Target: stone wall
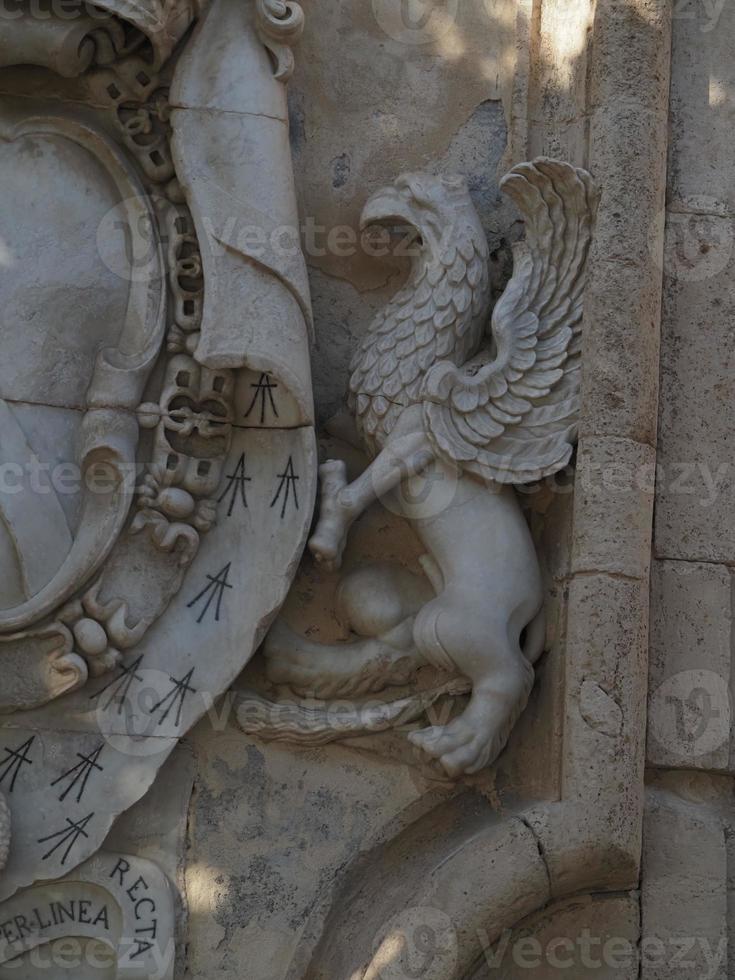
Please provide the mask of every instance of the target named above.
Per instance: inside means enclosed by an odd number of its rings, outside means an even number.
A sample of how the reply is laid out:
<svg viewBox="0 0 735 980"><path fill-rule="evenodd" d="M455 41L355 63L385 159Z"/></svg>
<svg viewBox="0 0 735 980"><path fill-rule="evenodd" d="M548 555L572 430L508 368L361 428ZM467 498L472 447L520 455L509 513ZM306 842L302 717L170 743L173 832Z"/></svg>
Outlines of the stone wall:
<svg viewBox="0 0 735 980"><path fill-rule="evenodd" d="M204 980L546 980L732 978L733 881L732 568L735 563L731 448L733 207L731 151L733 11L726 5L666 0L325 0L300 7L275 0L178 0L152 20L148 1L108 0L101 28L86 10L50 30L26 3L22 32L0 17L0 149L11 192L0 232L0 344L0 460L31 447L54 465L100 455L142 466L142 483L92 507L82 491L38 504L30 489L0 508L0 979L49 976L37 953L55 956L53 978ZM352 354L378 330L397 376L416 351L379 332L393 315L404 342L451 321L459 334L477 295L487 318L521 263L524 236L544 277L535 332L565 284L554 331L575 306L563 263L579 261L582 349L573 401L574 456L508 491L449 451L421 410L431 463L411 424L391 466L405 467L388 492L371 469L369 427L354 427L364 392L346 402ZM479 238L450 245L421 283L416 257L435 245L415 203L453 227L456 213ZM359 225L366 200L386 186L390 246L376 256ZM501 194L502 175L537 156L572 163L522 171L541 199ZM315 528L350 531L343 553L307 538ZM75 581L57 584L64 571L80 537L88 553ZM427 284L457 288L448 320ZM488 365L483 362L451 392L459 405ZM84 956L81 967L63 959L71 928ZM389 305L426 290L409 319ZM554 390L577 355L568 338ZM369 484L374 492L359 518L349 509ZM142 960L126 973L127 930ZM431 750L453 730L455 753ZM473 715L479 691L496 711ZM596 210L587 171L603 194ZM452 400L433 391L434 413Z"/></svg>
<svg viewBox="0 0 735 980"><path fill-rule="evenodd" d="M672 949L681 950L681 977L726 977L732 972L731 868L732 732L732 505L731 429L728 420L733 382L731 273L733 258L733 181L726 147L732 115L732 73L724 39L732 28L733 12L727 5L709 12L687 2L674 19L662 329L661 382L658 440L660 468L657 475L650 667L648 761L650 765L643 872L643 932L652 941L643 958L643 977L662 978L673 975Z"/></svg>

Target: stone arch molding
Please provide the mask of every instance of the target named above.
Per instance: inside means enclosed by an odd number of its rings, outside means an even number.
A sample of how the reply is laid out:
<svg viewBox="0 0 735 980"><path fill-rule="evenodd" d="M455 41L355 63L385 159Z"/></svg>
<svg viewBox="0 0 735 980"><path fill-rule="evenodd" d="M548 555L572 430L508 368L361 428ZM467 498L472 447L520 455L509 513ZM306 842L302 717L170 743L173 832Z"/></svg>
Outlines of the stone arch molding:
<svg viewBox="0 0 735 980"><path fill-rule="evenodd" d="M0 901L39 881L69 880L69 874L97 853L115 818L142 797L179 739L206 711L248 662L285 597L305 541L313 503L316 473L309 363L310 300L303 256L242 252L238 227L257 221L298 226L287 132L286 91L290 51L303 19L295 3L285 21L267 0L202 3L115 0L95 7L100 17L37 21L25 15L0 27L5 94L0 99L0 166L13 191L2 230L0 368L1 463L20 474L14 492L0 493ZM238 160L214 153L201 180L201 157L215 147L244 147ZM196 19L200 24L182 47L179 42ZM67 483L54 481L63 466ZM217 51L216 73L208 60Z"/></svg>

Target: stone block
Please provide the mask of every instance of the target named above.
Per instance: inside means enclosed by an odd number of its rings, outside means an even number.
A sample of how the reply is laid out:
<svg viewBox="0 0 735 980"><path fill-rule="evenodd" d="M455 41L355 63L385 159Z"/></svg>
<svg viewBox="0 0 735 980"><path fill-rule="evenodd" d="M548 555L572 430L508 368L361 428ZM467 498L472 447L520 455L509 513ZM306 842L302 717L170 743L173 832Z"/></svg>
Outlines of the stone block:
<svg viewBox="0 0 735 980"><path fill-rule="evenodd" d="M671 980L675 977L685 980L727 980L727 918L728 914L727 853L724 827L716 808L691 802L669 793L649 791L645 816L642 903L641 980Z"/></svg>
<svg viewBox="0 0 735 980"><path fill-rule="evenodd" d="M567 695L565 731L564 791L570 798L593 800L598 806L603 795L615 800L615 808L621 820L634 819L642 790L640 784L641 729L645 707L644 692L647 637L648 595L646 583L616 575L591 574L574 576L570 585L566 652L567 674ZM616 722L611 730L611 718Z"/></svg>
<svg viewBox="0 0 735 980"><path fill-rule="evenodd" d="M712 201L725 204L731 214L735 208L735 166L731 149L732 130L735 117L731 95L735 81L735 65L731 56L730 40L735 29L735 9L728 3L704 4L694 0L677 3L673 24L671 107L671 166L669 170L669 197L673 201L701 200L703 194Z"/></svg>
<svg viewBox="0 0 735 980"><path fill-rule="evenodd" d="M688 562L656 561L652 572L648 760L655 765L684 768L725 770L729 769L731 733L730 678L731 674L731 572L726 566Z"/></svg>
<svg viewBox="0 0 735 980"><path fill-rule="evenodd" d="M577 461L574 525L575 532L572 565L573 572L604 572L642 578L647 576L650 563L650 531L652 514L655 455L652 447L623 439L590 436L580 439Z"/></svg>
<svg viewBox="0 0 735 980"><path fill-rule="evenodd" d="M722 269L716 265L701 269L702 276L690 269L686 278L667 279L662 331L661 386L655 540L656 555L663 558L719 562L729 562L735 553L735 471L732 460L732 428L729 419L735 393L735 350L733 330L735 303L729 287L734 268L731 240L720 247L727 248Z"/></svg>

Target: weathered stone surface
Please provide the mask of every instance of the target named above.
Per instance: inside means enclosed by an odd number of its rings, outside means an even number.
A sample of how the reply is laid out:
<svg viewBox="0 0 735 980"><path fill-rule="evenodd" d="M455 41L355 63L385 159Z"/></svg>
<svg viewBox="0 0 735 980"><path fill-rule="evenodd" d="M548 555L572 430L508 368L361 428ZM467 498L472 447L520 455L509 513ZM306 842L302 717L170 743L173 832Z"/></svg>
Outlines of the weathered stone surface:
<svg viewBox="0 0 735 980"><path fill-rule="evenodd" d="M82 931L84 965L57 962L52 980L112 980L130 972L109 963L98 970L86 961L105 947L104 917L89 929L86 901L105 901L133 935L158 934L131 976L225 980L725 979L732 888L731 567L733 565L729 429L733 393L730 292L734 211L730 161L732 67L728 62L732 10L671 0L327 0L306 10L280 0L105 0L62 23L25 14L0 25L0 165L8 171L0 225L0 465L34 453L52 469L80 464L94 422L89 459L142 465L137 495L118 493L119 508L80 489L0 491L0 959L18 950L28 902L37 894L77 904L39 950L56 955L72 927ZM474 340L453 359L460 365L487 341L488 315L515 268L510 247L525 236L533 241L534 220L559 221L560 235L543 234L533 259L554 256L534 283L546 292L525 324L529 340L572 279L561 272L575 245L589 233L571 222L565 194L529 210L529 234L513 204L501 204L498 177L518 162L544 153L591 171L604 191L585 302L582 411L566 405L537 418L547 456L557 443L556 422L581 444L561 476L534 482L508 520L509 497L447 470L416 476L397 498L379 493L345 549L343 578L335 513L345 474L358 479L366 461L344 416L330 423L322 453L345 461L324 471L322 521L277 627L230 692L224 693L277 616L312 519L317 457L311 427L340 409L354 349L367 336L354 403L368 449L383 422L365 423L381 393L381 419L404 406L412 347L455 301L459 335L473 290L482 282ZM430 211L421 244L446 243L454 214L432 191L449 173L466 179L482 266L446 250L449 285L380 320L410 271L410 255L371 254L357 224L367 198L399 173L426 172L416 211L399 187L371 216L395 221ZM453 388L430 385L431 448L487 478L469 445L497 391L471 404L483 367ZM241 710L255 688L269 721L295 720L303 745L269 744L244 734ZM29 951L0 964L0 978L49 976ZM648 812L641 879L646 681L649 679ZM657 560L650 576L654 464L657 462ZM487 766L512 727L533 680L530 659L539 677L497 763ZM367 706L395 724L374 734L363 721ZM322 745L324 720L356 737ZM546 634L523 603L545 599ZM85 552L71 575L66 557L85 533ZM402 349L380 332L396 312ZM390 369L372 378L370 342ZM664 189L670 123L667 238L664 243ZM315 346L316 405L311 404L310 335ZM452 736L451 752L413 746ZM660 360L661 278L665 284L663 356ZM673 113L667 113L673 23ZM530 345L513 351L523 374ZM496 329L497 351L506 350L509 332ZM643 886L643 933L634 887Z"/></svg>
<svg viewBox="0 0 735 980"><path fill-rule="evenodd" d="M663 558L729 563L733 556L733 485L729 415L733 394L732 298L734 177L728 143L732 125L730 98L733 82L732 62L724 51L734 14L727 4L705 9L687 1L674 20L674 32L669 185L661 374L660 457L662 477L657 495L656 551Z"/></svg>
<svg viewBox="0 0 735 980"><path fill-rule="evenodd" d="M589 165L609 195L601 213L593 254L585 307L591 348L595 353L585 367L582 433L625 437L644 444L654 445L656 425L663 227L658 220L664 207L671 5L649 0L634 0L621 4L611 1L597 5L593 28L593 57L589 101L591 112ZM627 203L633 198L636 203L633 209Z"/></svg>
<svg viewBox="0 0 735 980"><path fill-rule="evenodd" d="M387 767L378 760L345 747L298 749L277 745L243 744L243 736L231 727L214 736L205 723L193 733L199 775L190 828L190 867L187 877L187 894L190 912L190 975L197 980L210 977L213 971L235 976L246 961L253 977L285 977L301 936L307 948L317 941L343 866L408 826L445 796L447 787L427 782L410 766L396 762Z"/></svg>
<svg viewBox="0 0 735 980"><path fill-rule="evenodd" d="M642 794L641 778L644 735L631 719L631 706L642 713L646 698L637 679L646 665L649 596L646 582L612 575L576 575L570 583L566 650L568 660L566 717L567 749L564 761L564 777L580 796L594 799L598 793L612 792L620 820L634 820ZM590 693L598 689L596 703L604 697L611 701L607 714L620 714L621 725L599 724L597 714L590 711Z"/></svg>
<svg viewBox="0 0 735 980"><path fill-rule="evenodd" d="M730 697L731 672L732 586L730 569L724 566L680 561L655 561L653 570L650 672L648 758L652 764L685 768L727 770L730 764L732 715Z"/></svg>
<svg viewBox="0 0 735 980"><path fill-rule="evenodd" d="M552 980L565 973L581 980L600 978L607 980L635 980L639 975L640 912L637 895L633 893L622 897L586 896L560 904L533 916L518 929L506 932L498 943L484 951L483 964L470 980L521 980L525 977L532 977L536 980Z"/></svg>
<svg viewBox="0 0 735 980"><path fill-rule="evenodd" d="M733 268L732 237L725 240L725 267L699 270L696 258L700 244L708 248L714 232L694 216L692 227L678 225L686 257L694 248L695 264L685 266L685 279L677 270L683 266L675 254L669 261L671 268L666 283L661 374L662 394L660 414L659 481L657 495L655 548L661 558L719 562L729 562L735 550L733 534L733 466L731 460L731 428L727 418L735 391L733 380L733 317L735 309L728 285Z"/></svg>
<svg viewBox="0 0 735 980"><path fill-rule="evenodd" d="M128 27L105 20L92 32L87 13L63 27L53 11L40 18L25 10L3 34L3 61L12 67L0 110L1 162L8 190L2 237L0 399L2 486L0 490L0 712L1 775L15 829L0 886L2 899L40 879L61 878L98 851L116 818L145 794L175 743L226 689L253 654L286 593L304 544L315 494L316 470L308 348L311 319L305 265L298 239L287 257L268 236L274 226L299 224L285 117L285 74L274 69L298 38L299 23L284 24L267 0L243 4L217 0L174 71L179 105L172 103L160 63L196 15L183 0L151 25L151 3L113 5ZM266 235L266 249L255 257L240 247L239 231L253 224ZM69 75L85 75L87 85L57 83L53 100L46 99L49 66ZM79 59L57 49L78 41ZM211 58L226 69L214 79Z"/></svg>
<svg viewBox="0 0 735 980"><path fill-rule="evenodd" d="M728 4L707 7L691 0L681 3L673 22L673 47L674 69L672 76L671 109L671 166L669 176L671 201L700 200L703 194L713 202L726 204L731 215L735 207L735 175L732 158L728 151L732 122L731 95L735 81L732 62L728 54L727 38L735 23L735 14Z"/></svg>
<svg viewBox="0 0 735 980"><path fill-rule="evenodd" d="M660 786L650 791L647 797L642 892L642 974L643 980L669 980L674 976L697 980L704 976L719 980L728 978L727 943L730 928L727 827L723 814L729 810L729 786L707 785L707 777L669 777L663 779Z"/></svg>
<svg viewBox="0 0 735 980"><path fill-rule="evenodd" d="M575 495L575 534L572 573L605 573L625 575L631 578L647 579L650 563L650 532L655 476L655 451L649 446L639 444L626 439L589 436L580 440L577 463L577 487Z"/></svg>

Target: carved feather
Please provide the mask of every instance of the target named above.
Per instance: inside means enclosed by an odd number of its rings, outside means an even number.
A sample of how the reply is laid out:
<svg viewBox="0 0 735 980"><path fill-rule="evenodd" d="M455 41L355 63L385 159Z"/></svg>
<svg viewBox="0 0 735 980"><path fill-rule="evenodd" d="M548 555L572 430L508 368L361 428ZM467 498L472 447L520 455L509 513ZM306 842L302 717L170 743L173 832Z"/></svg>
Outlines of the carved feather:
<svg viewBox="0 0 735 980"><path fill-rule="evenodd" d="M426 374L421 393L426 432L436 453L488 481L519 484L551 475L566 465L572 452L580 401L580 336L585 272L598 196L589 173L561 162L542 158L516 166L503 180L500 187L515 201L526 222L526 241L516 249L513 276L493 312L489 338L496 357L485 350L464 365L447 361L437 364Z"/></svg>
<svg viewBox="0 0 735 980"><path fill-rule="evenodd" d="M375 317L353 359L348 401L367 449L374 456L385 443L405 407L420 403L425 374L442 359L455 366L463 363L476 352L482 340L489 309L488 252L486 238L463 180L410 174L372 197L385 202L384 210L397 210L401 221L414 227L422 243L405 287ZM388 216L372 210L371 220Z"/></svg>

